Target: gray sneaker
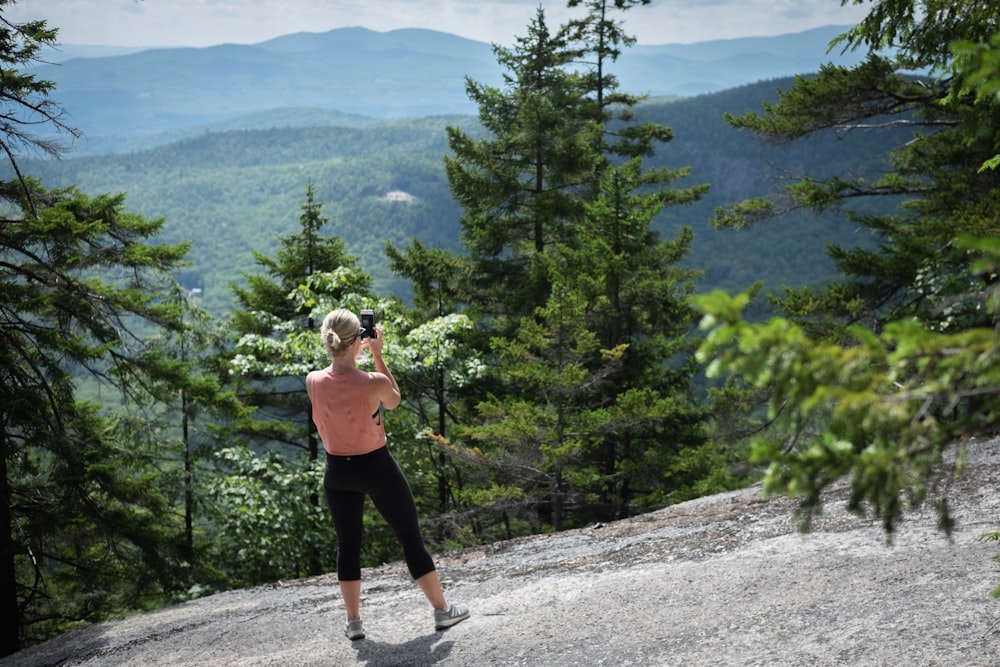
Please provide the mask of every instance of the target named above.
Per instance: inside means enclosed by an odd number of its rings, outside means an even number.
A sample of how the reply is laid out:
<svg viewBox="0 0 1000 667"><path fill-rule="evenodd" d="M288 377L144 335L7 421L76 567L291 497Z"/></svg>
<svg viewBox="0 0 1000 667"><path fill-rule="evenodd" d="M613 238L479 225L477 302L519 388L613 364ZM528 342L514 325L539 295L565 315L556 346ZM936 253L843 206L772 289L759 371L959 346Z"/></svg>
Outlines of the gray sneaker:
<svg viewBox="0 0 1000 667"><path fill-rule="evenodd" d="M355 618L349 620L345 626L344 633L347 638L353 641L363 639L365 635L361 618Z"/></svg>
<svg viewBox="0 0 1000 667"><path fill-rule="evenodd" d="M434 612L435 630L442 630L454 626L469 617L469 610L462 606L451 604L446 611L436 610Z"/></svg>

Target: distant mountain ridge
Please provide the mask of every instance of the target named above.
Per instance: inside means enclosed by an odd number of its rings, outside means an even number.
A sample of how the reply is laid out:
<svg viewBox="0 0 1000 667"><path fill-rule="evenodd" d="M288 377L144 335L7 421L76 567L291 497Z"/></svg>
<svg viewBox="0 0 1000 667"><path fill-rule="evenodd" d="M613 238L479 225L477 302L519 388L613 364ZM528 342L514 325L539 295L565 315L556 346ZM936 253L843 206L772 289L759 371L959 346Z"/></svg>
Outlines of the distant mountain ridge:
<svg viewBox="0 0 1000 667"><path fill-rule="evenodd" d="M359 28L344 28L322 33L295 33L252 45L225 44L200 48L161 48L93 56L119 47L65 45L44 55L51 63L34 68L39 76L57 83L55 97L69 113L68 122L89 137L134 137L229 120L242 115L285 107L314 108L376 118L396 118L477 113L465 92L465 78L500 86L503 77L491 45L434 30L408 29L380 32ZM653 96L694 96L764 80L816 71L822 63L832 61L847 65L858 61L858 55L827 52L829 42L847 27L829 26L799 33L778 36L718 40L685 45L638 45L625 51L613 68L624 91Z"/></svg>

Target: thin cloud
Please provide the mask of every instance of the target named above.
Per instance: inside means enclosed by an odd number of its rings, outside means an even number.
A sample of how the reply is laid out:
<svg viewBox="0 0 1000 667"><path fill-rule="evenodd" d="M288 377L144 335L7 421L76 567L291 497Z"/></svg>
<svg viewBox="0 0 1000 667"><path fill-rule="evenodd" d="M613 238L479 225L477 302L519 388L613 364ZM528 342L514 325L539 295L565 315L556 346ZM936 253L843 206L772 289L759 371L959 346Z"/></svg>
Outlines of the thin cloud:
<svg viewBox="0 0 1000 667"><path fill-rule="evenodd" d="M205 46L223 43L254 43L296 32L323 32L344 27L363 27L380 31L408 28L428 28L486 42L510 45L516 36L523 36L539 5L543 6L551 27L583 13L583 9L568 10L564 0L355 0L79 0L22 0L4 8L5 19L16 22L43 19L58 30L63 44L94 44L124 46ZM830 0L655 0L649 6L637 6L622 15L626 30L644 44L681 43L747 36L767 36L832 24L843 25L857 23L864 15L864 7L844 6Z"/></svg>

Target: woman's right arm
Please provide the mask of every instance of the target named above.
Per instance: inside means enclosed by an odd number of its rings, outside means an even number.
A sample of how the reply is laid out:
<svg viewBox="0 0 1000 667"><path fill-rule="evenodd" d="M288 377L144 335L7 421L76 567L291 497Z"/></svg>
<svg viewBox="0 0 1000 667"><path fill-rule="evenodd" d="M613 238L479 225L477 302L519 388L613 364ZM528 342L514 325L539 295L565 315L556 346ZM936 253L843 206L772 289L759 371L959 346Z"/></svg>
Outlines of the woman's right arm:
<svg viewBox="0 0 1000 667"><path fill-rule="evenodd" d="M366 339L366 343L372 355L373 361L377 372L371 376L369 396L373 411L380 405L385 408L391 410L397 407L401 402L401 395L397 383L382 358L382 350L383 338L381 330L376 327L377 337L372 339Z"/></svg>

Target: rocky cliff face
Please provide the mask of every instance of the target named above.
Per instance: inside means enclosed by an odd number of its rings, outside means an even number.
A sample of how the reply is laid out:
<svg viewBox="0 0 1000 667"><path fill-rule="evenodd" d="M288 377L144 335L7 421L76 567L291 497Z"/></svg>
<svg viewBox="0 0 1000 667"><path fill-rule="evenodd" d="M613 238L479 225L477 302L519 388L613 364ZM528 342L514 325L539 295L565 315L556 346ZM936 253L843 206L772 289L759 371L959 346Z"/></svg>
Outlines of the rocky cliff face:
<svg viewBox="0 0 1000 667"><path fill-rule="evenodd" d="M1000 664L1000 605L988 594L1000 581L996 544L978 538L997 529L1000 512L1000 438L967 443L968 463L962 474L943 484L959 524L950 540L936 530L934 512L930 505L911 514L888 546L878 523L845 513L843 484L829 490L825 514L808 535L799 533L792 500L761 500L759 487L692 501L629 520L553 535L520 539L437 557L449 599L471 606L471 619L445 632L434 632L431 611L398 562L365 573L363 612L368 638L351 643L342 636L343 612L334 575L215 595L163 610L82 629L1 661L0 667L90 667L212 665L241 666L480 666L675 665L680 667L843 665L970 667Z"/></svg>

